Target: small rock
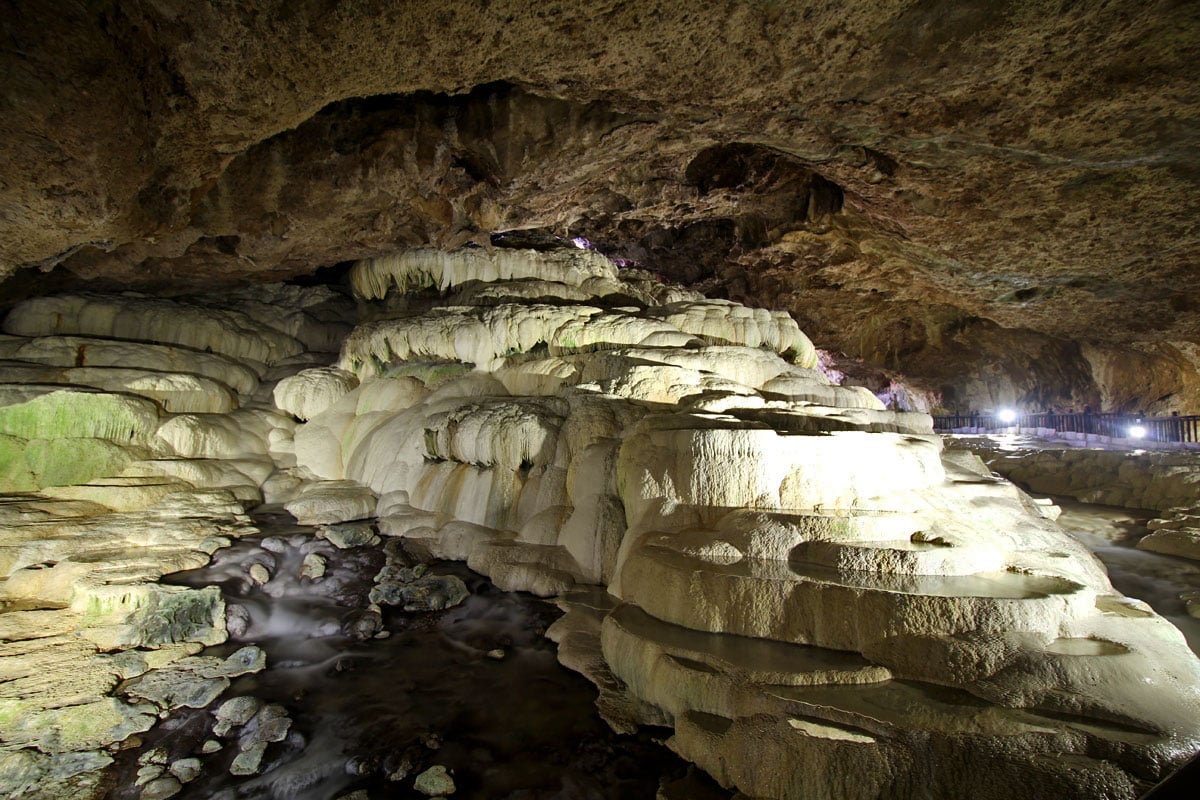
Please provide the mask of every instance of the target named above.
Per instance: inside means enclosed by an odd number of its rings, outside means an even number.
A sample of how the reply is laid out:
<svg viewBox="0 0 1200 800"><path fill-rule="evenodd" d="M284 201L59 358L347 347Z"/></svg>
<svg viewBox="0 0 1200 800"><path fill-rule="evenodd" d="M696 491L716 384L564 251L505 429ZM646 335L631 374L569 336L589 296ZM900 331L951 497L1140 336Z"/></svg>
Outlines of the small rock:
<svg viewBox="0 0 1200 800"><path fill-rule="evenodd" d="M340 796L335 800L369 800L368 791L360 789Z"/></svg>
<svg viewBox="0 0 1200 800"><path fill-rule="evenodd" d="M263 549L273 553L280 554L286 552L287 548L287 544L280 537L273 536L264 538L260 541L260 545Z"/></svg>
<svg viewBox="0 0 1200 800"><path fill-rule="evenodd" d="M389 766L385 761L385 769L387 769L387 780L394 782L399 782L405 780L411 773L417 761L412 754L405 752L394 764L394 766Z"/></svg>
<svg viewBox="0 0 1200 800"><path fill-rule="evenodd" d="M204 742L201 748L201 754L211 754L220 751L224 746L218 741L214 739L209 739Z"/></svg>
<svg viewBox="0 0 1200 800"><path fill-rule="evenodd" d="M260 699L250 696L241 696L228 699L218 707L214 712L215 717L219 720L235 726L244 725L256 714L263 705Z"/></svg>
<svg viewBox="0 0 1200 800"><path fill-rule="evenodd" d="M348 616L343 624L344 633L357 641L362 641L372 637L382 629L382 618L380 614L367 611L355 611Z"/></svg>
<svg viewBox="0 0 1200 800"><path fill-rule="evenodd" d="M347 775L359 777L367 775L375 771L378 767L378 763L374 758L367 756L356 756L349 759L346 763L344 768Z"/></svg>
<svg viewBox="0 0 1200 800"><path fill-rule="evenodd" d="M344 523L326 525L321 527L317 535L325 539L339 549L347 549L360 546L378 544L381 540L374 532L371 523Z"/></svg>
<svg viewBox="0 0 1200 800"><path fill-rule="evenodd" d="M386 577L371 589L369 598L372 603L402 606L405 611L437 611L455 606L463 602L470 594L464 582L455 576L424 575L410 581L406 580L410 573L406 568L399 568L390 577ZM380 573L386 575L391 568L385 568Z"/></svg>
<svg viewBox="0 0 1200 800"><path fill-rule="evenodd" d="M249 629L252 622L250 615L247 609L242 606L236 605L228 605L226 609L226 629L229 635L238 638L243 637Z"/></svg>
<svg viewBox="0 0 1200 800"><path fill-rule="evenodd" d="M391 634L390 631L382 630L375 634L373 638L378 639L384 639L389 638Z"/></svg>
<svg viewBox="0 0 1200 800"><path fill-rule="evenodd" d="M201 761L197 758L184 758L176 761L171 764L169 770L181 783L187 783L193 780L199 775L201 768Z"/></svg>
<svg viewBox="0 0 1200 800"><path fill-rule="evenodd" d="M283 741L286 737L291 725L291 721L284 707L276 704L270 704L262 708L246 726L239 740L239 746L244 752L261 744Z"/></svg>
<svg viewBox="0 0 1200 800"><path fill-rule="evenodd" d="M236 651L214 668L208 668L200 670L200 674L206 677L220 677L231 678L262 671L266 666L266 653L260 648L253 645L247 645Z"/></svg>
<svg viewBox="0 0 1200 800"><path fill-rule="evenodd" d="M165 765L169 759L167 751L159 746L144 753L137 758L137 763L141 765L154 764Z"/></svg>
<svg viewBox="0 0 1200 800"><path fill-rule="evenodd" d="M1192 617L1200 619L1200 591L1195 592L1186 592L1180 595L1180 599L1184 601L1187 612Z"/></svg>
<svg viewBox="0 0 1200 800"><path fill-rule="evenodd" d="M422 735L420 738L422 744L429 749L434 750L438 750L442 745L442 738L435 732L430 732Z"/></svg>
<svg viewBox="0 0 1200 800"><path fill-rule="evenodd" d="M173 796L182 790L182 785L178 779L169 776L156 779L145 785L142 789L140 796L142 800L164 800Z"/></svg>
<svg viewBox="0 0 1200 800"><path fill-rule="evenodd" d="M300 573L300 577L315 580L325 576L327 560L321 555L317 553L310 553L303 560Z"/></svg>
<svg viewBox="0 0 1200 800"><path fill-rule="evenodd" d="M270 574L266 567L258 563L254 563L249 570L249 576L256 584L261 585L266 584L270 579Z"/></svg>
<svg viewBox="0 0 1200 800"><path fill-rule="evenodd" d="M229 772L234 775L252 775L258 771L267 746L267 742L260 742L239 753L229 768Z"/></svg>
<svg viewBox="0 0 1200 800"><path fill-rule="evenodd" d="M446 796L455 793L456 787L446 768L441 765L436 765L426 770L418 775L414 782L414 788L426 796L433 797Z"/></svg>
<svg viewBox="0 0 1200 800"><path fill-rule="evenodd" d="M162 765L154 764L150 764L139 768L135 781L135 786L142 786L162 776L165 770Z"/></svg>
<svg viewBox="0 0 1200 800"><path fill-rule="evenodd" d="M498 648L490 650L486 653L486 657L496 660L501 660L505 658L506 652L501 648Z"/></svg>

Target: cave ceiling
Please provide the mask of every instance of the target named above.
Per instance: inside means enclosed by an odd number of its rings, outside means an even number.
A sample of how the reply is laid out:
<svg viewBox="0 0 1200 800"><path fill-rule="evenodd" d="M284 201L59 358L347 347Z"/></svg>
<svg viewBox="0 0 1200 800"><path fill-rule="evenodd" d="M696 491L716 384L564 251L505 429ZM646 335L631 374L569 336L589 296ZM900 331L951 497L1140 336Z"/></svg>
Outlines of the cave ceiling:
<svg viewBox="0 0 1200 800"><path fill-rule="evenodd" d="M1200 4L1192 2L618 2L393 2L143 0L139 2L0 2L0 298L7 301L64 287L174 292L296 277L347 261L418 245L491 245L491 233L521 229L566 239L583 236L605 252L721 296L792 311L817 342L882 365L950 342L977 354L1000 329L1078 346L1154 348L1200 342L1200 126Z"/></svg>

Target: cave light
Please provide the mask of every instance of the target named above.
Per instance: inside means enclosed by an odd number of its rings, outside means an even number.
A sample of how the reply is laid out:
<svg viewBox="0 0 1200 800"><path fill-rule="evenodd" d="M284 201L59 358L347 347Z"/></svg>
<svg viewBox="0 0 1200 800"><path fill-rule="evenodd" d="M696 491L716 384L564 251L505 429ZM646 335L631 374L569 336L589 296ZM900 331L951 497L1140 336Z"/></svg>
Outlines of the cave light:
<svg viewBox="0 0 1200 800"><path fill-rule="evenodd" d="M1145 437L1147 433L1147 429L1141 425L1134 425L1129 427L1127 432L1129 438L1134 438L1139 439Z"/></svg>
<svg viewBox="0 0 1200 800"><path fill-rule="evenodd" d="M1017 412L1011 409L1006 408L1000 410L997 415L1000 421L1006 424L1011 424L1017 420Z"/></svg>

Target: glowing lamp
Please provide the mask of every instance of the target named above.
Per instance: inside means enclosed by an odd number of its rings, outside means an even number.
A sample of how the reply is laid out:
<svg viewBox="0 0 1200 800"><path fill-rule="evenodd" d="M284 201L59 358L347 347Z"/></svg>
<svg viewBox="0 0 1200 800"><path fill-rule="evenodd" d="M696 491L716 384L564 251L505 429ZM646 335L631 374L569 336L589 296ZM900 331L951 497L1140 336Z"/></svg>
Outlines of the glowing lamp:
<svg viewBox="0 0 1200 800"><path fill-rule="evenodd" d="M1145 437L1147 433L1147 429L1144 426L1138 425L1130 426L1127 432L1129 438L1135 438L1139 439Z"/></svg>
<svg viewBox="0 0 1200 800"><path fill-rule="evenodd" d="M998 412L998 417L1000 421L1006 424L1012 424L1017 418L1017 413L1011 409L1003 409Z"/></svg>

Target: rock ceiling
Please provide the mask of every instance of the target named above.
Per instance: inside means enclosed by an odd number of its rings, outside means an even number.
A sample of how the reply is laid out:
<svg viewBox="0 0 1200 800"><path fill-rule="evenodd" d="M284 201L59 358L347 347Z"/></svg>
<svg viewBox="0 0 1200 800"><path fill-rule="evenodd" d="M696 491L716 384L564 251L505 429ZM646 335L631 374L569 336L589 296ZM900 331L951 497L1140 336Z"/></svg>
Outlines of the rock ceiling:
<svg viewBox="0 0 1200 800"><path fill-rule="evenodd" d="M953 2L704 2L474 3L192 2L147 0L107 4L8 2L0 16L0 268L2 300L85 286L167 292L312 274L319 268L417 245L452 247L514 229L589 240L605 251L717 295L791 311L819 345L923 377L935 389L963 362L992 362L1001 373L1033 368L1036 380L1099 390L1108 404L1200 396L1200 292L1196 292L1200 166L1200 8L1191 3Z"/></svg>

